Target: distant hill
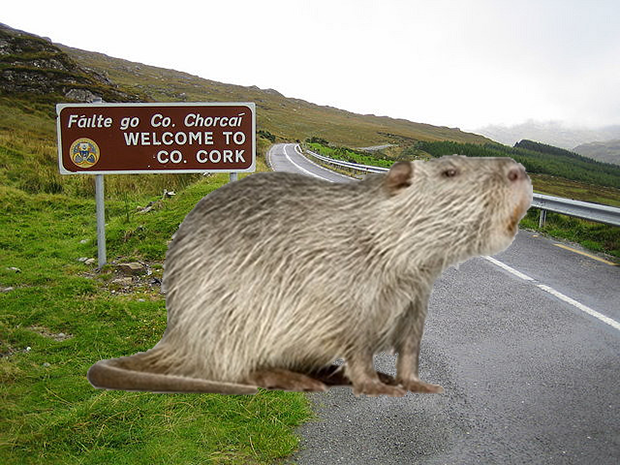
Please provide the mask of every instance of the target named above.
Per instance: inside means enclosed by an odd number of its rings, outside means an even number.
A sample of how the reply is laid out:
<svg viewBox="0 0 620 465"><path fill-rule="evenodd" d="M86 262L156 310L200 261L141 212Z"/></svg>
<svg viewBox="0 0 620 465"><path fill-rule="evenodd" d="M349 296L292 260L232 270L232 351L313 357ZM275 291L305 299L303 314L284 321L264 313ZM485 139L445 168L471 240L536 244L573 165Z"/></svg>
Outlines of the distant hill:
<svg viewBox="0 0 620 465"><path fill-rule="evenodd" d="M538 159L545 162L545 168L556 165L556 173L548 172L548 174L559 174L565 178L593 182L603 185L607 185L620 188L620 166L615 165L596 160L565 149L529 140L523 140L514 145L515 149L521 149L524 154L530 152L541 154Z"/></svg>
<svg viewBox="0 0 620 465"><path fill-rule="evenodd" d="M421 152L437 157L456 153L474 157L511 157L524 165L529 173L556 177L588 184L611 187L615 189L620 189L620 166L599 162L561 148L526 140L522 140L513 147L493 143L484 145L464 144L447 141L435 142L419 142L402 153L415 155Z"/></svg>
<svg viewBox="0 0 620 465"><path fill-rule="evenodd" d="M340 145L355 146L397 144L412 140L449 140L458 142L485 143L490 141L479 135L463 132L456 128L440 127L393 118L370 115L361 115L327 106L319 106L300 99L288 98L273 89L261 89L255 86L247 87L222 83L202 78L183 72L146 65L112 57L99 53L85 51L60 45L59 47L81 65L102 75L128 92L147 95L153 101L254 101L257 105L258 127L286 140L303 140L309 137L318 136Z"/></svg>
<svg viewBox="0 0 620 465"><path fill-rule="evenodd" d="M489 142L483 136L463 132L456 128L440 127L398 119L369 115L361 115L330 107L316 105L299 99L289 98L272 89L263 89L220 83L178 71L150 66L53 43L46 39L0 24L0 95L50 102L69 101L90 101L98 96L109 102L126 101L256 101L259 127L287 140L304 139L313 135L323 137L340 144L353 146L398 143L404 140L448 140L475 143Z"/></svg>
<svg viewBox="0 0 620 465"><path fill-rule="evenodd" d="M611 163L618 165L620 165L620 139L603 142L592 142L580 145L574 148L573 147L573 152L579 153L579 154L602 162Z"/></svg>
<svg viewBox="0 0 620 465"><path fill-rule="evenodd" d="M519 141L525 139L539 141L543 143L569 150L579 145L593 141L601 141L615 139L620 139L620 125L614 125L593 129L568 126L559 122L541 122L532 120L521 124L512 126L494 125L490 125L473 131L503 144L512 146Z"/></svg>

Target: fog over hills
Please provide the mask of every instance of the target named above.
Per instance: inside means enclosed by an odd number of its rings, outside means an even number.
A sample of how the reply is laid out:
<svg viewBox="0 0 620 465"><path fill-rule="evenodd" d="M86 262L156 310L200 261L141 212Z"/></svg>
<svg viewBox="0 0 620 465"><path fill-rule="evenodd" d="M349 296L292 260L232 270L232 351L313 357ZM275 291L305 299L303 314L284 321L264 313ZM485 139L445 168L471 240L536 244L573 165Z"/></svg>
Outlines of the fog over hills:
<svg viewBox="0 0 620 465"><path fill-rule="evenodd" d="M475 133L480 134L507 145L511 146L523 139L527 139L571 150L583 144L620 139L620 125L613 125L597 128L591 128L571 126L557 121L540 121L531 120L514 126L492 125L474 130Z"/></svg>

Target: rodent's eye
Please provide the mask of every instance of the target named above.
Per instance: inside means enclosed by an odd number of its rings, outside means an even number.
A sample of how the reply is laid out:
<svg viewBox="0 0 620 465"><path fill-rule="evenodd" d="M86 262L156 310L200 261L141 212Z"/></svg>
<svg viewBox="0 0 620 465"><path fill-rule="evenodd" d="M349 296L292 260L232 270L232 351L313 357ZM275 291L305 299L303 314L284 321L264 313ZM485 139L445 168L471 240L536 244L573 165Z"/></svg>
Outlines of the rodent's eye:
<svg viewBox="0 0 620 465"><path fill-rule="evenodd" d="M442 176L448 178L456 176L458 174L457 170L453 168L448 168L450 169L447 169L442 172Z"/></svg>

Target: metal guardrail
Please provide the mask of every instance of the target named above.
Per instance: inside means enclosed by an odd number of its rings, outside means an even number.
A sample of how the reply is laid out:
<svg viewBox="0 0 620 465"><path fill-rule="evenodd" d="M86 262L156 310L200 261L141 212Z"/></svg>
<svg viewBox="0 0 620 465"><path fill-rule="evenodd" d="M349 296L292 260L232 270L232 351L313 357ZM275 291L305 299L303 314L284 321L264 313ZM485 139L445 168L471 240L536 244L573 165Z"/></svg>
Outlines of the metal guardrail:
<svg viewBox="0 0 620 465"><path fill-rule="evenodd" d="M534 193L532 206L541 210L540 225L544 225L546 215L546 211L550 211L587 220L616 226L620 226L620 208L598 204Z"/></svg>
<svg viewBox="0 0 620 465"><path fill-rule="evenodd" d="M620 226L620 208L604 205L534 193L533 198L532 207L540 209L541 211L539 222L539 226L543 226L546 219L546 212L549 211L583 219L595 222L607 224L616 226ZM369 173L383 173L388 171L388 168L384 168L373 166L359 164L337 160L321 155L306 149L305 152L320 162L342 169L364 174Z"/></svg>
<svg viewBox="0 0 620 465"><path fill-rule="evenodd" d="M340 168L344 168L349 170L361 172L362 174L373 173L385 173L390 169L370 165L366 165L349 162L338 160L323 156L309 150L305 149L305 152L309 154L317 160L330 165Z"/></svg>

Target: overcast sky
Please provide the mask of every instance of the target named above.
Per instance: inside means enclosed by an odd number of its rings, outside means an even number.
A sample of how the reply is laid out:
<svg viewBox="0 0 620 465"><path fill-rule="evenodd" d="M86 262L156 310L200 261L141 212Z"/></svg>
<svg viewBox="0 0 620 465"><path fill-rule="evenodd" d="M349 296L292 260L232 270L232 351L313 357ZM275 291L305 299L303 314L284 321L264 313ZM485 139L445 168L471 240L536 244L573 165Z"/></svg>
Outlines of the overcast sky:
<svg viewBox="0 0 620 465"><path fill-rule="evenodd" d="M456 0L452 1L386 0L321 0L115 1L18 1L4 2L0 22L72 46L138 62L184 71L216 81L278 90L285 95L356 112L404 118L418 122L472 129L489 124L516 124L530 119L542 121L554 120L585 126L620 124L620 0Z"/></svg>

